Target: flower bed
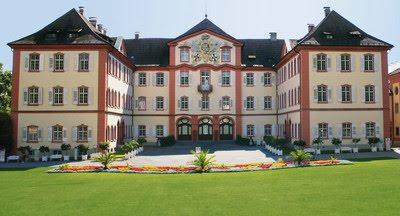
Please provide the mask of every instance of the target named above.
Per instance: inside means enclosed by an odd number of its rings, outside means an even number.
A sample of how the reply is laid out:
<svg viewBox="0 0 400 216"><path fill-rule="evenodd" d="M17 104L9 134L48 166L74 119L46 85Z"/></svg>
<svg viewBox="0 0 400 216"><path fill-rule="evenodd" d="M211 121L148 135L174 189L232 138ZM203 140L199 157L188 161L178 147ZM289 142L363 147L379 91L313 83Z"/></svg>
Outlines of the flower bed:
<svg viewBox="0 0 400 216"><path fill-rule="evenodd" d="M50 173L70 173L93 172L102 172L125 173L156 173L160 174L175 173L196 173L196 167L192 166L148 166L138 167L127 165L110 166L110 168L106 170L101 166L73 166L65 164L48 171ZM213 165L209 171L210 172L232 172L249 171L268 170L289 168L300 167L291 162L287 162L280 160L273 163L260 163L246 164L226 165L222 164L218 165ZM351 162L346 160L320 160L316 161L311 161L301 166L323 166L338 165L351 164Z"/></svg>

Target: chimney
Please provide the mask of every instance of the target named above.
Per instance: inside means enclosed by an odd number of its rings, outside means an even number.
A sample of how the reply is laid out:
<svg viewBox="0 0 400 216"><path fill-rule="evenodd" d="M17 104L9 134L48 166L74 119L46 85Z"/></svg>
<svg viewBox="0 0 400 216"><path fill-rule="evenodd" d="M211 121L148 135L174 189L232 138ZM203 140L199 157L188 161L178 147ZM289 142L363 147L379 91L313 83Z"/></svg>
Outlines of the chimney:
<svg viewBox="0 0 400 216"><path fill-rule="evenodd" d="M275 32L271 32L269 33L270 35L270 40L274 41L277 40L277 33Z"/></svg>
<svg viewBox="0 0 400 216"><path fill-rule="evenodd" d="M314 24L308 24L308 32L311 32L314 28L315 27Z"/></svg>
<svg viewBox="0 0 400 216"><path fill-rule="evenodd" d="M139 39L139 32L135 32L135 39Z"/></svg>
<svg viewBox="0 0 400 216"><path fill-rule="evenodd" d="M97 17L89 17L89 21L96 29L97 25Z"/></svg>
<svg viewBox="0 0 400 216"><path fill-rule="evenodd" d="M97 27L98 30L102 33L103 33L103 25L102 24L98 24Z"/></svg>
<svg viewBox="0 0 400 216"><path fill-rule="evenodd" d="M83 17L84 13L84 7L83 6L79 6L79 12Z"/></svg>
<svg viewBox="0 0 400 216"><path fill-rule="evenodd" d="M324 9L325 17L329 15L330 11L331 13L330 7L324 7Z"/></svg>
<svg viewBox="0 0 400 216"><path fill-rule="evenodd" d="M105 28L103 28L103 32L101 32L105 35L107 35L107 29Z"/></svg>

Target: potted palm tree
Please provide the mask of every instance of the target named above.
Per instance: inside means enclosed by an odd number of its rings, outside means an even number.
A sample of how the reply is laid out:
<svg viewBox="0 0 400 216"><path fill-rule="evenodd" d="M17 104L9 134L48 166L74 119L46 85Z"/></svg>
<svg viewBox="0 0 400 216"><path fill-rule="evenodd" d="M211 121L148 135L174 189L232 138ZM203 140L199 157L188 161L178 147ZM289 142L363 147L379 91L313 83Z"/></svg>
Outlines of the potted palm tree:
<svg viewBox="0 0 400 216"><path fill-rule="evenodd" d="M47 153L49 152L49 147L45 146L40 146L39 151L40 151L42 156L40 157L42 157L42 161L44 162L48 161L48 157Z"/></svg>
<svg viewBox="0 0 400 216"><path fill-rule="evenodd" d="M354 146L353 149L353 153L358 153L358 149L357 145L360 141L360 138L354 138L353 137L352 142Z"/></svg>
<svg viewBox="0 0 400 216"><path fill-rule="evenodd" d="M86 146L82 144L81 144L77 146L80 156L81 154L81 159L83 160L87 160L88 158L87 151L88 153L89 148Z"/></svg>
<svg viewBox="0 0 400 216"><path fill-rule="evenodd" d="M298 150L290 152L290 156L293 160L297 166L302 166L307 164L307 163L310 159L312 157L310 153L306 152L303 150Z"/></svg>
<svg viewBox="0 0 400 216"><path fill-rule="evenodd" d="M340 154L340 147L342 143L342 142L343 141L338 138L333 138L331 142L335 147L335 154Z"/></svg>
<svg viewBox="0 0 400 216"><path fill-rule="evenodd" d="M323 140L319 137L313 140L313 145L317 146L316 147L316 154L321 154L321 146L323 142Z"/></svg>
<svg viewBox="0 0 400 216"><path fill-rule="evenodd" d="M69 144L64 143L61 145L61 149L63 153L63 157L64 161L69 161L70 157L69 152L67 152L71 149L71 145Z"/></svg>
<svg viewBox="0 0 400 216"><path fill-rule="evenodd" d="M370 137L372 138L368 138L368 143L370 146L372 152L377 152L377 145L380 141L381 140L377 137Z"/></svg>

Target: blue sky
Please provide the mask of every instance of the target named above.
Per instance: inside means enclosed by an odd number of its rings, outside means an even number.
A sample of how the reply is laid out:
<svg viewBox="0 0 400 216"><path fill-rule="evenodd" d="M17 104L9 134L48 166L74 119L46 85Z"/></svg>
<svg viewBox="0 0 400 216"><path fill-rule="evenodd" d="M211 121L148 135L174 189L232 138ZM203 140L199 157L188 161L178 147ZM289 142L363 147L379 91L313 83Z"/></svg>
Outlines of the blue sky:
<svg viewBox="0 0 400 216"><path fill-rule="evenodd" d="M270 31L278 32L278 37L283 39L300 38L307 33L307 23L318 24L323 18L323 7L327 5L368 33L396 46L389 53L389 63L400 59L400 2L395 0L366 1L362 0L257 0L172 0L114 0L110 1L96 0L70 0L66 1L42 0L38 1L8 0L2 3L2 10L0 14L1 31L0 36L0 62L4 63L6 69L11 69L12 61L12 52L7 43L37 31L72 8L77 8L81 5L85 7L85 16L97 16L99 21L108 29L108 35L129 38L134 37L134 32L139 31L141 37L175 37L183 33L203 19L206 9L209 19L229 34L237 38L263 38L268 37Z"/></svg>

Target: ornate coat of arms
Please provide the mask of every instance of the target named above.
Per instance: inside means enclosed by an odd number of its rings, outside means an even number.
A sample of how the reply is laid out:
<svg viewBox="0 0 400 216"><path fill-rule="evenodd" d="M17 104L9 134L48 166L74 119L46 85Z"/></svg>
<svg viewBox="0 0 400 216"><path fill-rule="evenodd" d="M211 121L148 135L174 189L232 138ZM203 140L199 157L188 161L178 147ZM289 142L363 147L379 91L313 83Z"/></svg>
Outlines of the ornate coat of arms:
<svg viewBox="0 0 400 216"><path fill-rule="evenodd" d="M215 64L219 63L220 56L220 52L219 49L221 44L217 41L211 39L209 35L205 34L206 35L202 35L200 39L196 40L191 43L192 54L191 58L192 62L192 64L199 64L203 63L208 64Z"/></svg>

